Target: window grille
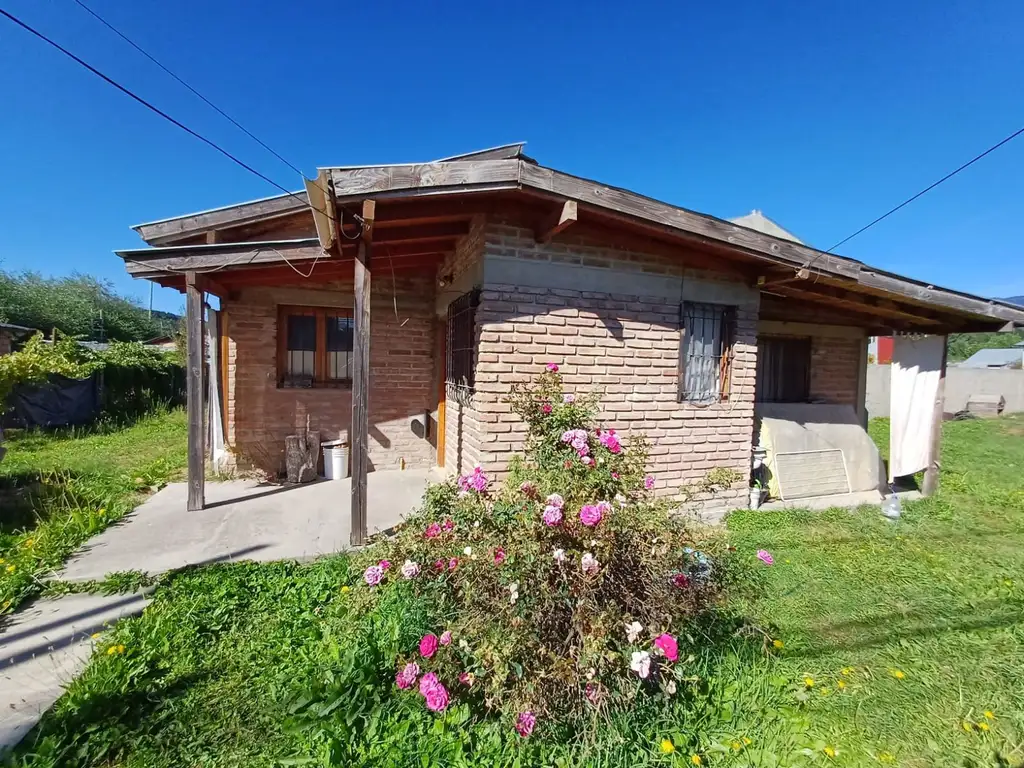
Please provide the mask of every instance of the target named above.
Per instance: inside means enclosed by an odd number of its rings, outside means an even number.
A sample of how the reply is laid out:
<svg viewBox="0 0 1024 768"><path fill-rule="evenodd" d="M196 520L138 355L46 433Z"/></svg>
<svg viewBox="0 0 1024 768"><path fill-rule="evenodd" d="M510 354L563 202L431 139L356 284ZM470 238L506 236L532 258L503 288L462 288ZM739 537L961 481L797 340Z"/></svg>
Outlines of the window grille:
<svg viewBox="0 0 1024 768"><path fill-rule="evenodd" d="M681 306L681 322L682 338L680 346L679 400L684 402L711 403L728 399L732 360L732 350L735 333L735 308L721 305L693 303L686 303Z"/></svg>
<svg viewBox="0 0 1024 768"><path fill-rule="evenodd" d="M446 345L446 383L451 387L467 392L472 392L475 382L475 364L476 342L475 314L479 301L479 291L475 290L461 296L450 303L447 312Z"/></svg>
<svg viewBox="0 0 1024 768"><path fill-rule="evenodd" d="M278 314L278 385L282 387L308 388L315 387L346 387L351 385L351 362L354 326L351 314L342 310L310 307L280 306Z"/></svg>

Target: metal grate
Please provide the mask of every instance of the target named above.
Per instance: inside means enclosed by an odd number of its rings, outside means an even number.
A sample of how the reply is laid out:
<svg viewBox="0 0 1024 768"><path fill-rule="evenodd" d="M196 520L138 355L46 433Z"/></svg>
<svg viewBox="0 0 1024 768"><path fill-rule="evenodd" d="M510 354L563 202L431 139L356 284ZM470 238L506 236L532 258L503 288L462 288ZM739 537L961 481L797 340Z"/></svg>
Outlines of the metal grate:
<svg viewBox="0 0 1024 768"><path fill-rule="evenodd" d="M843 452L838 448L795 452L780 452L775 455L775 471L779 485L780 497L785 500L844 494L850 493L850 485Z"/></svg>
<svg viewBox="0 0 1024 768"><path fill-rule="evenodd" d="M284 385L294 387L312 387L315 379L316 335L317 317L312 314L291 314L287 316L286 367L284 374Z"/></svg>
<svg viewBox="0 0 1024 768"><path fill-rule="evenodd" d="M446 382L448 386L466 392L472 392L475 382L475 366L476 340L475 313L479 303L480 290L474 290L461 296L450 303L447 312L446 347Z"/></svg>
<svg viewBox="0 0 1024 768"><path fill-rule="evenodd" d="M354 334L354 319L347 316L327 315L325 320L326 326L327 364L326 378L337 381L351 379L351 368Z"/></svg>
<svg viewBox="0 0 1024 768"><path fill-rule="evenodd" d="M728 398L733 338L735 334L735 311L733 307L712 304L686 303L681 306L681 323L683 336L680 348L679 401L702 403L716 402Z"/></svg>

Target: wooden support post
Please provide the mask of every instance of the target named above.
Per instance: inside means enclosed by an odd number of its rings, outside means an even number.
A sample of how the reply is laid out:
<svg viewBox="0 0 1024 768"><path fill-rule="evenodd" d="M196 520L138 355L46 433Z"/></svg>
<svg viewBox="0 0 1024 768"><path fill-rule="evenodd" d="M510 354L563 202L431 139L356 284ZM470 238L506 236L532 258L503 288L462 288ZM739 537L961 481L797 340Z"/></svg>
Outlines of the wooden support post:
<svg viewBox="0 0 1024 768"><path fill-rule="evenodd" d="M352 546L363 545L367 536L367 490L370 339L372 234L374 215L374 201L368 200L363 202L362 219L362 231L354 266L354 333L353 352L351 446L352 476L351 522L350 541Z"/></svg>
<svg viewBox="0 0 1024 768"><path fill-rule="evenodd" d="M205 435L203 413L204 392L203 385L204 352L203 345L203 295L197 283L197 274L190 270L186 275L187 411L188 432L187 441L188 459L187 482L188 488L187 511L203 510L205 504Z"/></svg>
<svg viewBox="0 0 1024 768"><path fill-rule="evenodd" d="M932 496L938 491L941 462L941 442L944 413L944 393L946 376L947 360L948 337L942 336L943 341L939 382L934 405L933 418L928 465L925 471L922 490L924 496Z"/></svg>

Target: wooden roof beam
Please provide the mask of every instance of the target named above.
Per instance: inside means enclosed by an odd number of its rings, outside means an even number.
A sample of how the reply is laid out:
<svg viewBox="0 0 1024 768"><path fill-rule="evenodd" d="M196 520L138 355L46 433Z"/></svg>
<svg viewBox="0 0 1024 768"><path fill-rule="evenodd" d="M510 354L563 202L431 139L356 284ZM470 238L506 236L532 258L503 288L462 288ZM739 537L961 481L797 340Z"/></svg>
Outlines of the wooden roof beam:
<svg viewBox="0 0 1024 768"><path fill-rule="evenodd" d="M578 218L578 206L575 200L567 200L556 210L551 213L539 224L535 231L535 238L538 243L548 243L556 236L577 222Z"/></svg>

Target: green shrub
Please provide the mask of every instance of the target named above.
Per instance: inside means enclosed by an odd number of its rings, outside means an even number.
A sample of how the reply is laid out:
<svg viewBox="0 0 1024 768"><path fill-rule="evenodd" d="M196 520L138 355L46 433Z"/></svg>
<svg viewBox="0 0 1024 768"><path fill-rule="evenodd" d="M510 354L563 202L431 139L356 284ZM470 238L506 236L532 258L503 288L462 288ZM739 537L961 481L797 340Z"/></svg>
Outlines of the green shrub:
<svg viewBox="0 0 1024 768"><path fill-rule="evenodd" d="M598 407L596 397L566 395L555 365L534 382L514 388L508 402L529 427L525 455L513 462L504 485L493 487L483 469L428 490L422 510L407 521L393 537L376 540L357 560L364 579L350 595L355 609L366 619L353 625L354 645L372 654L370 679L349 682L363 689L361 707L400 701L403 709L455 711L460 722L472 716L529 737L534 728L550 729L641 706L661 706L687 695L686 659L702 649L700 626L720 603L731 556L717 536L701 540L682 516L670 514L669 502L654 496L653 478L644 475L645 440L633 438L627 448L615 432L592 428ZM401 606L410 619L391 625L381 642L381 605ZM349 728L358 729L376 715L353 708L347 705ZM356 698L356 690L346 690L337 697L341 703Z"/></svg>

